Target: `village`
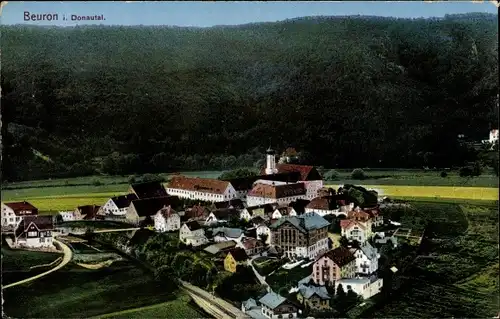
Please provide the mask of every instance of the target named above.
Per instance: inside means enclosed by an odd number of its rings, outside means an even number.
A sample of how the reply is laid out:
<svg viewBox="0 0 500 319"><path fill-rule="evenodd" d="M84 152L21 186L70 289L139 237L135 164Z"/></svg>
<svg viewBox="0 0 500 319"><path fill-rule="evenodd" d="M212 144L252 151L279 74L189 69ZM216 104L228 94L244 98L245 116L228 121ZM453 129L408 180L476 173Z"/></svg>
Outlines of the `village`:
<svg viewBox="0 0 500 319"><path fill-rule="evenodd" d="M132 229L150 229L157 233L177 234L179 242L192 249L218 256L226 273L236 273L241 265L251 267L259 283L266 288L267 294L260 296L254 296L241 304L241 311L253 318L296 318L306 313L327 312L331 309L332 299L339 295L349 297L354 306L381 292L384 282L378 274L380 253L376 247L388 243L396 247L401 233L403 229L396 229L391 235L376 231L389 222L394 229L399 223L385 221L380 211L381 199L359 205L342 187L337 190L324 187L322 178L315 167L286 163L286 159L276 163L276 152L270 148L266 151L266 165L258 176L226 180L173 176L166 188L159 182L132 184L128 194L111 198L101 206L91 205L77 207L74 211L60 212L56 215L39 215L37 208L27 202L2 203L2 230L11 235L7 240L12 248L54 250L54 237L67 235L75 230L65 230L59 225L80 221L96 222L115 221L128 225ZM261 270L265 264L271 264L278 268L287 269L311 267L312 272L293 285L286 295L272 290ZM340 226L340 234L331 233L332 222Z"/></svg>

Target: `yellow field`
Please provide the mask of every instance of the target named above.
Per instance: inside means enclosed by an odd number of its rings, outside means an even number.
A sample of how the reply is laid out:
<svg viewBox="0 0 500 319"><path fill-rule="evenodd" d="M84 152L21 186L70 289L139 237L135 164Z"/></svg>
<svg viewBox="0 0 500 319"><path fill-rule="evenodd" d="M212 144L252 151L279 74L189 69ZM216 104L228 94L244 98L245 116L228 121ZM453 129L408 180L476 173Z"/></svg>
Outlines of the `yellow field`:
<svg viewBox="0 0 500 319"><path fill-rule="evenodd" d="M388 185L360 185L365 188L377 191L379 195L384 196L407 197L418 197L441 198L462 199L485 200L498 200L499 198L498 188L474 187L462 187L440 186L410 186ZM325 185L325 187L331 187L337 189L341 186L339 185Z"/></svg>
<svg viewBox="0 0 500 319"><path fill-rule="evenodd" d="M59 211L73 211L77 206L90 205L104 205L111 196L91 196L80 195L72 197L65 196L57 197L39 197L29 198L28 201L33 205L39 209L42 214L51 212L56 213Z"/></svg>

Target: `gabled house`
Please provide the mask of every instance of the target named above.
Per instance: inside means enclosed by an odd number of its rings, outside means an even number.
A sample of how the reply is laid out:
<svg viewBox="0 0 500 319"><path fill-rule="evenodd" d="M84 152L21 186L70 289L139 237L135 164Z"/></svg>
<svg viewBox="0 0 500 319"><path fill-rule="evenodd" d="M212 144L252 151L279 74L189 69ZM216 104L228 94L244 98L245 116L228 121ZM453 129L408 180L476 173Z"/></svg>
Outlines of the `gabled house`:
<svg viewBox="0 0 500 319"><path fill-rule="evenodd" d="M356 266L356 258L348 248L342 247L338 247L327 252L317 259L313 265L312 279L316 285L328 285L330 286L335 285L336 281L342 278L352 278L355 276Z"/></svg>
<svg viewBox="0 0 500 319"><path fill-rule="evenodd" d="M256 227L256 231L257 237L259 240L262 236L263 235L267 236L265 242L267 245L271 244L272 240L272 233L268 223L267 222L263 222Z"/></svg>
<svg viewBox="0 0 500 319"><path fill-rule="evenodd" d="M297 214L297 215L301 215L305 213L305 208L310 202L310 200L304 199L297 199L299 200L292 201L288 206L292 207Z"/></svg>
<svg viewBox="0 0 500 319"><path fill-rule="evenodd" d="M238 244L238 248L239 247L243 248L248 256L252 256L260 253L264 250L264 246L262 242L259 240L255 238L244 237Z"/></svg>
<svg viewBox="0 0 500 319"><path fill-rule="evenodd" d="M34 206L28 202L24 201L23 202L19 202L1 203L1 226L4 227L10 228L13 230L17 227L25 216L34 216L38 215L38 209Z"/></svg>
<svg viewBox="0 0 500 319"><path fill-rule="evenodd" d="M125 217L128 208L133 200L137 200L138 198L136 194L132 193L132 194L123 195L114 197L108 200L100 209L99 214L106 215L104 216L111 215L120 216Z"/></svg>
<svg viewBox="0 0 500 319"><path fill-rule="evenodd" d="M380 256L375 247L371 246L369 242L365 242L358 248L351 248L350 250L356 258L356 274L363 276L369 276L373 274L377 271L378 267L378 261Z"/></svg>
<svg viewBox="0 0 500 319"><path fill-rule="evenodd" d="M298 289L297 296L297 300L306 307L310 309L321 311L325 311L330 309L330 301L331 297L328 292L325 286L305 285L300 285Z"/></svg>
<svg viewBox="0 0 500 319"><path fill-rule="evenodd" d="M215 179L195 178L183 176L174 176L170 181L167 188L167 193L182 198L212 202L222 202L237 198L239 197L239 195L230 182Z"/></svg>
<svg viewBox="0 0 500 319"><path fill-rule="evenodd" d="M208 241L205 235L204 229L201 226L197 221L191 221L184 223L181 227L179 231L179 240L186 245L190 245L194 247L202 245L207 243Z"/></svg>
<svg viewBox="0 0 500 319"><path fill-rule="evenodd" d="M210 225L220 223L224 223L229 221L232 219L237 219L239 215L237 210L235 209L216 209L209 214L205 221L205 225Z"/></svg>
<svg viewBox="0 0 500 319"><path fill-rule="evenodd" d="M232 249L231 249L226 256L224 260L224 269L229 272L234 273L236 272L237 266L238 265L240 265L244 263L248 260L248 257L244 249L237 247Z"/></svg>
<svg viewBox="0 0 500 319"><path fill-rule="evenodd" d="M65 222L70 221L74 221L81 220L83 217L78 210L74 210L76 211L62 211L58 212L59 218L58 216L58 220Z"/></svg>
<svg viewBox="0 0 500 319"><path fill-rule="evenodd" d="M366 236L369 237L373 236L372 230L373 220L373 215L363 210L358 207L357 207L353 210L348 212L347 214L347 218L353 220L354 220L364 225L366 229Z"/></svg>
<svg viewBox="0 0 500 319"><path fill-rule="evenodd" d="M43 247L53 247L53 238L52 233L54 230L53 220L52 216L35 216L26 216L22 219L15 232L15 244L22 247L38 248Z"/></svg>
<svg viewBox="0 0 500 319"><path fill-rule="evenodd" d="M179 230L181 226L180 217L170 206L160 209L154 216L154 227L156 231L161 232L171 231L175 231Z"/></svg>
<svg viewBox="0 0 500 319"><path fill-rule="evenodd" d="M371 218L372 222L372 226L377 227L382 226L384 222L383 216L382 215L380 211L379 205L375 206L377 207L368 208L364 208L363 211L369 214Z"/></svg>
<svg viewBox="0 0 500 319"><path fill-rule="evenodd" d="M347 214L346 210L341 208L342 206L339 199L339 196L334 195L330 196L317 197L311 200L311 201L305 208L305 212L314 212L320 215L320 216L331 215L331 214L337 216L341 215L346 216Z"/></svg>
<svg viewBox="0 0 500 319"><path fill-rule="evenodd" d="M368 278L356 278L342 279L337 282L337 285L341 285L345 292L351 290L360 296L364 299L368 299L377 294L380 293L383 286L383 279L372 276Z"/></svg>
<svg viewBox="0 0 500 319"><path fill-rule="evenodd" d="M274 182L259 180L254 185L254 186L247 196L247 206L253 206L267 204L276 202L281 205L288 205L289 203L298 199L306 199L306 189L305 184L301 182L289 184L281 182Z"/></svg>
<svg viewBox="0 0 500 319"><path fill-rule="evenodd" d="M250 220L258 216L262 217L264 219L269 219L274 211L279 205L278 204L274 202L275 203L263 204L265 205L250 206L243 209L240 213L240 219Z"/></svg>
<svg viewBox="0 0 500 319"><path fill-rule="evenodd" d="M185 222L188 221L192 220L201 221L205 221L208 216L210 212L207 207L198 204L188 208L186 208L183 216L181 216L181 220Z"/></svg>
<svg viewBox="0 0 500 319"><path fill-rule="evenodd" d="M86 220L94 220L99 218L99 212L102 212L101 206L97 205L84 205L82 206L78 206L75 210L75 216L81 216L81 219Z"/></svg>
<svg viewBox="0 0 500 319"><path fill-rule="evenodd" d="M275 318L297 318L298 308L291 302L285 298L273 292L269 292L258 300L262 307L262 313L265 317L274 319Z"/></svg>
<svg viewBox="0 0 500 319"><path fill-rule="evenodd" d="M164 197L160 197L134 200L131 202L126 214L126 222L137 225L148 217L151 218L161 209L165 207L171 206L176 207L178 204L178 198L174 196L168 196Z"/></svg>
<svg viewBox="0 0 500 319"><path fill-rule="evenodd" d="M280 206L275 209L271 216L272 219L277 219L281 218L285 216L297 216L297 214L293 207L285 206Z"/></svg>
<svg viewBox="0 0 500 319"><path fill-rule="evenodd" d="M233 240L237 242L241 241L241 240L244 236L244 231L238 228L237 228L218 227L220 228L215 228L212 230L212 234L214 242L221 242Z"/></svg>
<svg viewBox="0 0 500 319"><path fill-rule="evenodd" d="M371 232L367 228L363 223L355 220L350 219L340 220L341 232L341 236L345 236L349 241L355 240L361 243L365 242L369 237L368 237Z"/></svg>

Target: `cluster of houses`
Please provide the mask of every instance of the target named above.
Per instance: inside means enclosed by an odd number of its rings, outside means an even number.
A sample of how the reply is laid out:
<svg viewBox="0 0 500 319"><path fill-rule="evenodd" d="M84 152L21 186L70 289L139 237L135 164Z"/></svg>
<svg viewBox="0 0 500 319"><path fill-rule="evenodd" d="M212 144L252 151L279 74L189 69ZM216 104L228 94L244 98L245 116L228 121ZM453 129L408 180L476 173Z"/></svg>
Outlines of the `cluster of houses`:
<svg viewBox="0 0 500 319"><path fill-rule="evenodd" d="M224 269L235 273L237 265L249 263L251 257L264 252L269 255L284 256L293 261L308 260L314 264L311 275L299 282L295 290L298 302L314 309L328 309L331 296L327 287L343 286L346 291L351 290L366 299L379 292L382 286L382 280L377 278L379 252L367 241L375 235L371 228L384 223L378 207L358 208L344 196L324 189L322 177L314 166L276 163L274 150L268 149L266 156L266 167L256 176L226 180L174 176L165 188L159 181L131 185L128 194L110 198L102 206L90 205L77 207L74 211L60 213L58 218L64 221L87 220L116 220L139 226L153 226L156 232L178 232L179 240L186 245L203 248L206 252L215 255L224 253ZM18 242L38 246L51 243L53 226L52 218L38 215L38 210L27 202L2 204L2 226L13 225ZM272 292L257 300L249 300L243 304L242 309L254 318L296 318L299 310L296 304ZM352 243L348 248L333 243L328 231L330 223L325 217L330 215L344 218L340 223L342 234ZM226 227L231 220L245 220L250 226L246 229ZM181 205L182 199L189 199L198 203L188 207Z"/></svg>

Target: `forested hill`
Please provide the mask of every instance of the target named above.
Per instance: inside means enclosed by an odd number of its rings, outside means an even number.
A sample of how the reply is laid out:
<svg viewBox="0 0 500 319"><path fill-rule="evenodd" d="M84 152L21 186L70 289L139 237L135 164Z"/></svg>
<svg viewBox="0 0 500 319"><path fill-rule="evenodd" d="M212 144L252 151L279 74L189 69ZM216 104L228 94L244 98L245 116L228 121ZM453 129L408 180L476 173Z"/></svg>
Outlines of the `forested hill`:
<svg viewBox="0 0 500 319"><path fill-rule="evenodd" d="M126 174L135 172L219 168L253 164L271 140L277 150L295 147L308 163L330 167L409 167L462 165L470 154L457 144L457 133L479 140L487 138L488 130L497 123L498 61L497 19L495 15L471 14L435 19L395 19L371 17L319 17L228 27L196 28L164 27L58 27L2 26L2 90L3 178L9 180L54 176L87 174L95 171Z"/></svg>

